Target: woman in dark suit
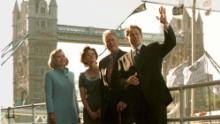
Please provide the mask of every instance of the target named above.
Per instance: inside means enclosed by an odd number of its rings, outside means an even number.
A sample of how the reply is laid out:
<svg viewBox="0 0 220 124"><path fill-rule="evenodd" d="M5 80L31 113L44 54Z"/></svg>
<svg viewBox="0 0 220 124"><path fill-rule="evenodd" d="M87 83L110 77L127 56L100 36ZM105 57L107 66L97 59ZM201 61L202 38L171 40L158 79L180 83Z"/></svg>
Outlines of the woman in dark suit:
<svg viewBox="0 0 220 124"><path fill-rule="evenodd" d="M100 108L101 110L100 101L100 82L99 69L97 65L97 61L98 55L95 49L88 46L86 46L83 50L83 51L81 55L81 61L87 68L85 71L80 73L79 80L79 86L81 99L84 106L83 113L83 120L84 124L100 124Z"/></svg>
<svg viewBox="0 0 220 124"><path fill-rule="evenodd" d="M162 63L163 58L169 53L176 44L176 39L173 31L171 27L172 26L168 26L164 8L162 7L159 9L160 15L158 18L164 27L164 31L165 39L163 44L156 43L152 43L146 46L143 43L142 31L139 27L134 25L128 26L125 30L125 38L129 43L132 49L131 51L119 59L120 66L119 67L121 73L120 76L124 79L124 83L126 87L128 98L129 96L129 105L131 106L134 119L136 124L167 124L166 108L168 104L173 100L171 96L161 73Z"/></svg>

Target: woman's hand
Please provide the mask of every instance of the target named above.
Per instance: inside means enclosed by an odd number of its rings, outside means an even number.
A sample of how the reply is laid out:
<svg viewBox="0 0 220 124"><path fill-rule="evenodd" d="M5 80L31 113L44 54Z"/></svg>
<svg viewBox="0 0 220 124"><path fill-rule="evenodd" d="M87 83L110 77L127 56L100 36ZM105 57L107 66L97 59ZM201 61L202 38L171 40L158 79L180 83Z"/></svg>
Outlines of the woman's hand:
<svg viewBox="0 0 220 124"><path fill-rule="evenodd" d="M48 119L50 123L51 124L56 124L56 117L54 112L50 113L48 113Z"/></svg>

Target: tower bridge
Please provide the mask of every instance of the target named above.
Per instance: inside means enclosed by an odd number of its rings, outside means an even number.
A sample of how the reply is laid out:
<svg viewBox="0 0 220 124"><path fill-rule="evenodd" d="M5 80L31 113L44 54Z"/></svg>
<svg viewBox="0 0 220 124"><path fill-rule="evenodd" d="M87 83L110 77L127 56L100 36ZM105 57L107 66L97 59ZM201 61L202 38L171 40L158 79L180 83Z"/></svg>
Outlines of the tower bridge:
<svg viewBox="0 0 220 124"><path fill-rule="evenodd" d="M57 24L57 7L56 0L50 0L49 6L45 0L30 0L26 1L22 1L20 8L17 1L14 6L13 15L13 41L12 45L16 51L13 56L13 65L14 73L13 71L14 97L15 105L28 104L44 102L44 73L48 70L47 63L49 54L52 50L56 48L58 42L80 43L93 44L102 44L102 32L107 29L102 28L88 27L73 26L67 25L61 25ZM155 34L145 33L144 36L145 42L150 42L163 41L163 34ZM123 35L123 31L116 30L120 38L120 45L126 45L124 41ZM177 35L177 41L179 42L183 40L183 38ZM23 40L22 43L19 41ZM26 35L25 39L21 39L25 37ZM18 43L20 45L18 48Z"/></svg>
<svg viewBox="0 0 220 124"><path fill-rule="evenodd" d="M57 23L57 7L56 0L50 0L48 5L45 0L23 0L19 8L18 2L15 3L13 13L13 40L12 47L16 50L13 56L13 75L14 97L15 105L20 105L29 104L40 103L44 102L44 76L45 72L49 70L47 65L48 57L51 51L56 48L58 42L76 43L93 44L102 44L102 34L105 28L88 27L75 26L71 25L61 25ZM180 19L173 18L170 23L174 29L176 34L177 42L177 46L167 55L163 64L163 73L165 77L167 75L169 70L186 61L190 61L191 57L191 31L189 30L191 27L191 18L185 9L184 9L182 18ZM196 48L194 51L194 61L201 57L204 53L203 40L203 22L199 13L196 23L196 38L194 48ZM147 44L151 42L163 42L164 35L161 33L143 33L144 42ZM119 41L121 46L125 46L123 30L115 30L119 37ZM203 101L199 102L203 104Z"/></svg>
<svg viewBox="0 0 220 124"><path fill-rule="evenodd" d="M74 26L64 25L59 25L57 26L58 32L57 30L58 41L74 43L80 43L97 44L103 44L102 39L102 33L107 29L103 28L87 27ZM164 36L163 34L157 33L144 33L143 35L145 44L146 43L155 42L163 42ZM123 30L117 30L113 29L111 30L115 30L119 38L120 45L127 45L124 40L124 35ZM177 35L177 42L183 42L183 37L182 37L179 35Z"/></svg>

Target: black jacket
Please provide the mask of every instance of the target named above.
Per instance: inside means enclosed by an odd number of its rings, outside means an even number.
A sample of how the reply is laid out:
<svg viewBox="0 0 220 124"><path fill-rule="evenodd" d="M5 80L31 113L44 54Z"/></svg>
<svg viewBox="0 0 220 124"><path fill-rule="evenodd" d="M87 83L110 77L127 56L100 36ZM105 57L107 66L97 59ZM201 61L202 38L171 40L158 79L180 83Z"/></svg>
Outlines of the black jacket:
<svg viewBox="0 0 220 124"><path fill-rule="evenodd" d="M114 63L111 78L111 82L108 82L107 79L107 68L109 64L110 60L110 55L109 55L105 57L100 61L99 66L101 78L101 97L102 115L102 123L105 124L117 124L118 122L118 113L116 110L116 106L120 100L125 102L125 101L123 88L121 87L119 74L118 73L118 60L123 54L127 53L119 49L117 52L116 56L114 58Z"/></svg>
<svg viewBox="0 0 220 124"><path fill-rule="evenodd" d="M162 61L165 56L169 53L176 44L176 38L173 31L171 27L169 26L167 32L164 32L165 38L164 43L160 44L156 42L148 45L142 45L140 52L139 59L135 62L135 66L133 63L134 63L132 59L132 53L130 52L126 54L122 57L119 60L119 68L121 73L121 77L126 78L127 78L131 75L133 75L136 71L140 81L140 84L137 86L131 86L133 85L126 86L128 94L134 94L134 89L135 87L138 92L140 90L143 94L143 95L149 106L151 108L159 113L160 113L160 108L163 107L163 108L170 104L172 100L171 94L170 93L166 85L166 83L163 77L161 72L162 66Z"/></svg>

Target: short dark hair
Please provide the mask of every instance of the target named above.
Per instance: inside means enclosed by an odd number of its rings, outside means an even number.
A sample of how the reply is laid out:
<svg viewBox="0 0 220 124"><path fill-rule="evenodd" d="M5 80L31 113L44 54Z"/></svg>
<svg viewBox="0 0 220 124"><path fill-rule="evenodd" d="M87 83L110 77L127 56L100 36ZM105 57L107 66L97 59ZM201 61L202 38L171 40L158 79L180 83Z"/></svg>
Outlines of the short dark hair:
<svg viewBox="0 0 220 124"><path fill-rule="evenodd" d="M142 32L141 28L136 25L129 25L129 26L125 28L124 33L125 37L127 37L131 28L135 28L139 30L140 34L142 34Z"/></svg>
<svg viewBox="0 0 220 124"><path fill-rule="evenodd" d="M90 50L94 51L96 58L97 59L98 58L98 54L96 50L94 49L96 48L92 48L88 46L84 47L83 51L82 51L80 60L86 67L88 64L88 63L84 61L85 56L88 51Z"/></svg>

